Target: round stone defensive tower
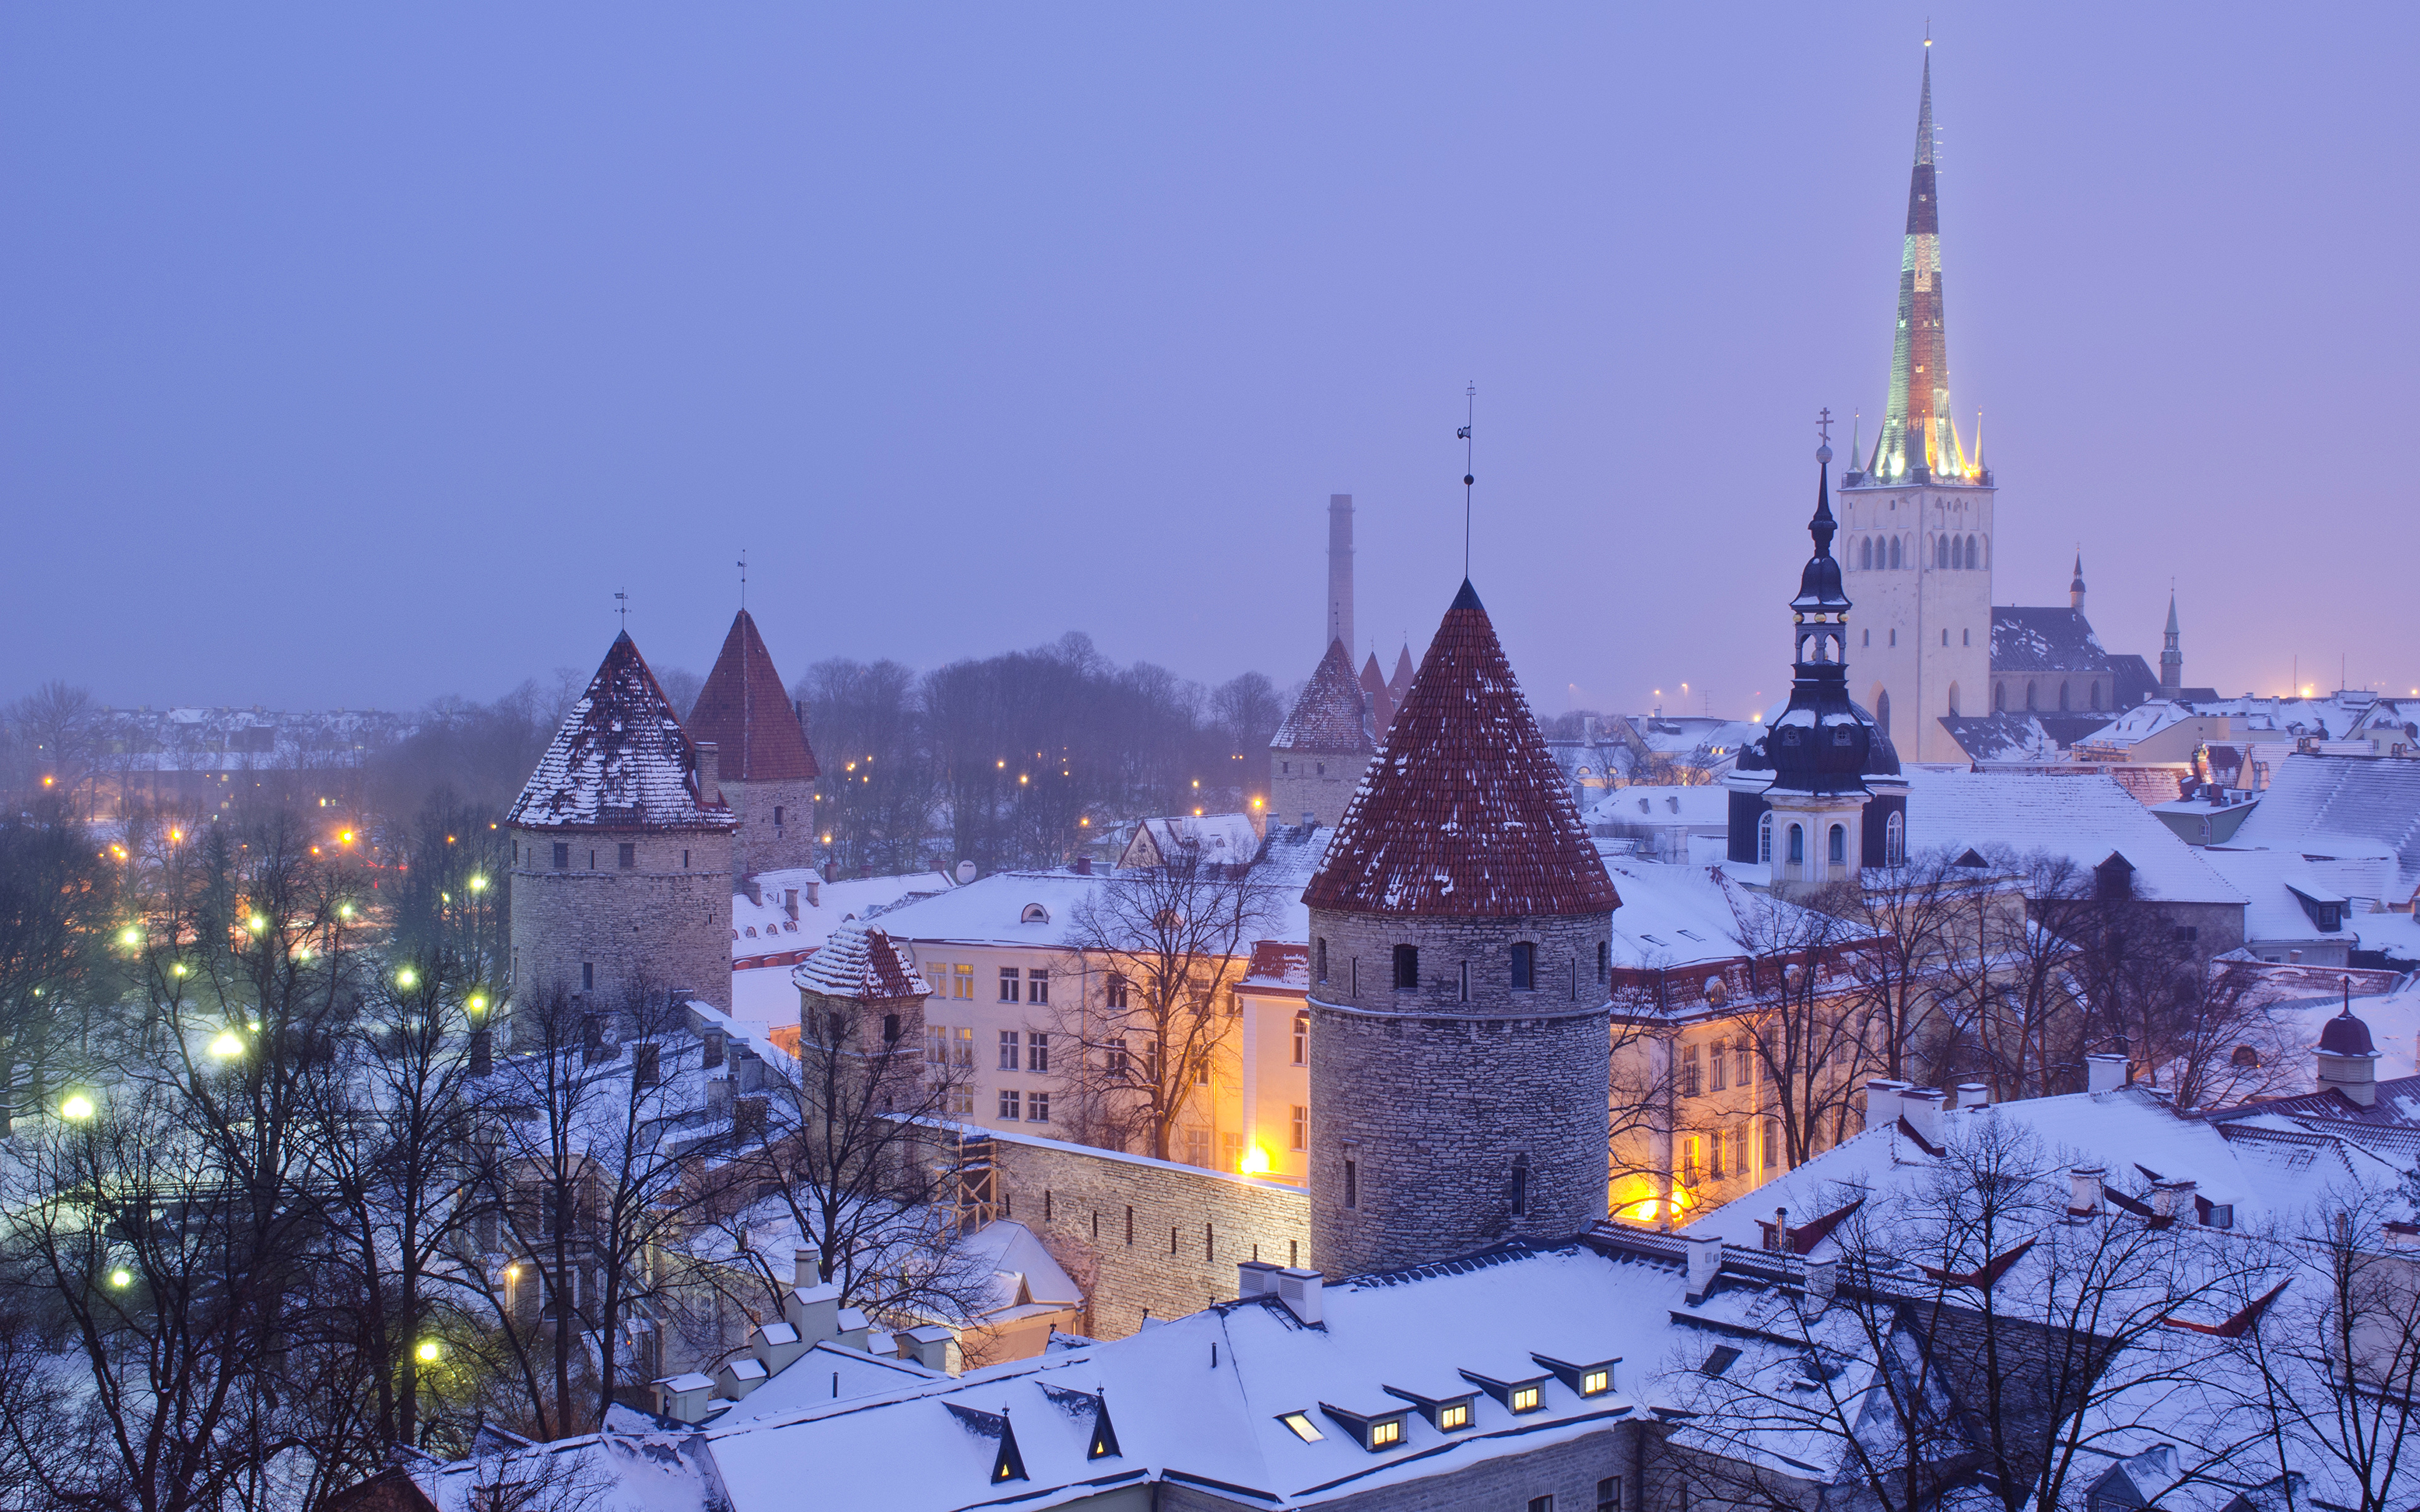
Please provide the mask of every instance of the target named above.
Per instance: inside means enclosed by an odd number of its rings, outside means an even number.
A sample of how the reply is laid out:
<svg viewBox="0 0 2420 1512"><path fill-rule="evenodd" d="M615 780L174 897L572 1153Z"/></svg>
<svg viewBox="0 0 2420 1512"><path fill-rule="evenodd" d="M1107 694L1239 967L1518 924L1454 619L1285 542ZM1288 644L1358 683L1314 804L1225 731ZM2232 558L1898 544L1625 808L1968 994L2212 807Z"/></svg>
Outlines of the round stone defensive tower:
<svg viewBox="0 0 2420 1512"><path fill-rule="evenodd" d="M1476 591L1466 581L1440 626L1306 894L1311 939L1310 1074L1312 1264L1337 1274L1432 1262L1512 1239L1559 1240L1606 1215L1609 1036L1606 980L1611 913L1621 903L1513 677Z"/></svg>
<svg viewBox="0 0 2420 1512"><path fill-rule="evenodd" d="M559 986L582 995L600 1013L617 1012L632 988L677 989L728 1011L731 999L732 814L718 794L715 747L692 742L627 631L616 638L586 692L573 706L505 821L514 845L510 931L513 991L520 997Z"/></svg>

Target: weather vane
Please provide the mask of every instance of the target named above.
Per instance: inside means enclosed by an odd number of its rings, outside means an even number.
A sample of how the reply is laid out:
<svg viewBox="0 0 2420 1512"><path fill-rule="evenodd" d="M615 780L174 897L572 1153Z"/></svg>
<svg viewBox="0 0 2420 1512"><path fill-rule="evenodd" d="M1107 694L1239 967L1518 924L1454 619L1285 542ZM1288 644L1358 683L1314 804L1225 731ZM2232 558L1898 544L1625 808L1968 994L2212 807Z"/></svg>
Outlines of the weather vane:
<svg viewBox="0 0 2420 1512"><path fill-rule="evenodd" d="M747 579L747 549L743 548L737 564L739 572L739 589L740 608L744 610L746 607Z"/></svg>
<svg viewBox="0 0 2420 1512"><path fill-rule="evenodd" d="M628 611L628 595L626 589L616 591L613 596L617 603L617 612L623 630L627 632L627 618Z"/></svg>
<svg viewBox="0 0 2420 1512"><path fill-rule="evenodd" d="M1471 540L1471 490L1475 481L1472 466L1473 430L1475 423L1475 379L1466 386L1466 424L1457 431L1457 438L1466 441L1466 471L1463 481L1466 487L1466 524L1465 579L1468 579L1470 572Z"/></svg>

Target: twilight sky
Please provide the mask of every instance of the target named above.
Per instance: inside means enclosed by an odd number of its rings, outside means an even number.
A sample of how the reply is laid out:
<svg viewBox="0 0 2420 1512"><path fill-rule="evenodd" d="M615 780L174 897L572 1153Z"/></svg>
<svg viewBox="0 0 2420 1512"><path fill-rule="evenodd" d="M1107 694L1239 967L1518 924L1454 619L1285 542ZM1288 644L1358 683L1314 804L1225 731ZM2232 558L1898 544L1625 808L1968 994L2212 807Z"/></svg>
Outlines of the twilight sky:
<svg viewBox="0 0 2420 1512"><path fill-rule="evenodd" d="M2420 687L2411 639L2415 208L2420 8L1980 4L1851 7L1098 6L18 6L0 13L0 699L62 675L116 702L399 707L597 661L623 586L650 659L704 671L726 629L745 547L754 608L785 674L833 654L931 665L1089 630L1105 653L1214 682L1252 667L1290 683L1317 659L1326 495L1357 496L1363 639L1422 647L1460 579L1463 386L1479 385L1475 579L1539 710L1667 706L1744 714L1786 686L1785 604L1807 549L1814 411L1882 409L1926 14L1933 20L1950 371L1962 426L1978 408L2000 491L1997 602L2060 603L2079 542L2103 642L2155 658L2170 578L2180 589L2188 682L2277 692L2288 682Z"/></svg>

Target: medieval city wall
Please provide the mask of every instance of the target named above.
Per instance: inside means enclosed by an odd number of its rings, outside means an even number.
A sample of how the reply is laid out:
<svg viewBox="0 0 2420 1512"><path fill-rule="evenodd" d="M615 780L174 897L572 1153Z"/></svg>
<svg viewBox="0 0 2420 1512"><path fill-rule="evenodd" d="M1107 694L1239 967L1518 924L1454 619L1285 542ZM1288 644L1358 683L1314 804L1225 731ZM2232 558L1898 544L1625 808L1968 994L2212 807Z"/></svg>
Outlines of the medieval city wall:
<svg viewBox="0 0 2420 1512"><path fill-rule="evenodd" d="M730 837L719 831L516 830L510 930L514 990L523 996L557 984L582 991L583 964L593 967L592 998L611 1006L642 975L656 987L675 988L729 1011L732 978ZM553 866L553 845L567 846L566 868ZM632 866L620 865L620 846L633 845Z"/></svg>
<svg viewBox="0 0 2420 1512"><path fill-rule="evenodd" d="M1300 1189L1278 1182L1016 1134L993 1133L1003 1212L1032 1230L1089 1299L1088 1335L1106 1339L1136 1333L1146 1318L1183 1317L1237 1295L1238 1262L1256 1259L1283 1264L1311 1264L1307 1197Z"/></svg>
<svg viewBox="0 0 2420 1512"><path fill-rule="evenodd" d="M721 795L740 821L733 837L732 872L735 877L746 877L771 871L813 867L815 863L815 837L814 833L814 782L804 779L793 780L719 781Z"/></svg>

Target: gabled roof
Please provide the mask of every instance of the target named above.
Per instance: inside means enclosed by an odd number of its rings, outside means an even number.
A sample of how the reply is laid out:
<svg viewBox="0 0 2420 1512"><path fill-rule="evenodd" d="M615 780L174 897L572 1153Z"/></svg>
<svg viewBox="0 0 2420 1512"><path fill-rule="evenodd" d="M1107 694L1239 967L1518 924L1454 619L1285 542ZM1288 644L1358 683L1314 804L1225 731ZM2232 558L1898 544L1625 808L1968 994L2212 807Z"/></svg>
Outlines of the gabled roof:
<svg viewBox="0 0 2420 1512"><path fill-rule="evenodd" d="M909 962L902 957L885 932L853 920L841 926L808 960L792 970L792 981L801 989L831 996L869 1001L930 995L932 990Z"/></svg>
<svg viewBox="0 0 2420 1512"><path fill-rule="evenodd" d="M720 779L739 781L786 781L813 779L820 771L798 715L750 613L743 608L736 616L720 655L698 697L686 726L694 740L716 743Z"/></svg>
<svg viewBox="0 0 2420 1512"><path fill-rule="evenodd" d="M2302 855L2344 855L2346 837L2357 837L2396 855L2399 887L2406 897L2420 885L2420 761L2297 754L2289 755L2273 772L2259 808L2243 822L2232 843L2241 848L2267 848Z"/></svg>
<svg viewBox="0 0 2420 1512"><path fill-rule="evenodd" d="M695 747L627 631L617 636L583 696L575 702L510 811L507 823L523 828L617 830L728 830L737 822L726 805L700 801Z"/></svg>
<svg viewBox="0 0 2420 1512"><path fill-rule="evenodd" d="M1272 748L1367 755L1377 748L1368 698L1351 671L1348 653L1341 640L1332 641L1292 710L1270 742Z"/></svg>
<svg viewBox="0 0 2420 1512"><path fill-rule="evenodd" d="M1311 907L1474 918L1603 913L1621 903L1474 590L1466 580L1444 618L1405 698L1380 759L1372 763L1303 898Z"/></svg>
<svg viewBox="0 0 2420 1512"><path fill-rule="evenodd" d="M1994 607L1992 611L1991 667L1993 672L2066 671L2108 672L2112 666L2083 610L2068 608Z"/></svg>

